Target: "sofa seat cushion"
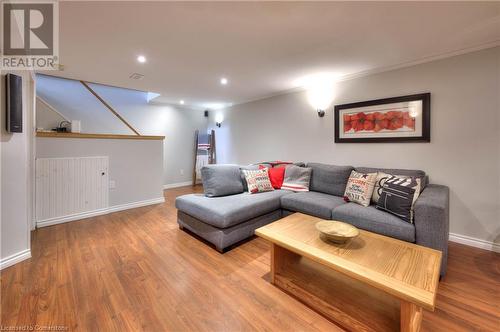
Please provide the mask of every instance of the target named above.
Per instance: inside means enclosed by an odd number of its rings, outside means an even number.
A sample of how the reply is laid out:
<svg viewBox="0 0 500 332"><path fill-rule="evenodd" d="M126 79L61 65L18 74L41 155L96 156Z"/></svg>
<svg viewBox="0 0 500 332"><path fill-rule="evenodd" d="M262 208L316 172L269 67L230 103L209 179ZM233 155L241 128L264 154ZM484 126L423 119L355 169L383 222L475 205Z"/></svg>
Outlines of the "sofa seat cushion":
<svg viewBox="0 0 500 332"><path fill-rule="evenodd" d="M255 194L245 193L234 195L219 197L207 197L201 194L192 194L180 196L176 200L176 208L189 215L217 228L227 228L276 210L280 209L280 199L282 196L292 194L288 191L280 190L265 192Z"/></svg>
<svg viewBox="0 0 500 332"><path fill-rule="evenodd" d="M302 192L284 196L281 199L281 204L282 208L287 210L304 213L326 219L330 219L331 217L332 209L341 205L346 204L341 197L331 195L318 192L314 192Z"/></svg>
<svg viewBox="0 0 500 332"><path fill-rule="evenodd" d="M353 203L349 203L333 208L332 219L349 223L361 229L395 238L409 242L415 242L415 229L414 225L404 221L395 216L383 211L376 209L373 205L366 207Z"/></svg>

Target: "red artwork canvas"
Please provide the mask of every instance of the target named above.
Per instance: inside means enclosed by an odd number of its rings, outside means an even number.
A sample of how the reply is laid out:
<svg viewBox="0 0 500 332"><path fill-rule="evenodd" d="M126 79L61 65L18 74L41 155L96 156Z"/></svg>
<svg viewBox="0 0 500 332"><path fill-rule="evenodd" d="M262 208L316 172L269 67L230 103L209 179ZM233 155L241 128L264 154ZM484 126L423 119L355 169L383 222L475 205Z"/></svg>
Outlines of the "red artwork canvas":
<svg viewBox="0 0 500 332"><path fill-rule="evenodd" d="M335 142L339 143L350 142L381 142L404 141L424 141L428 142L430 139L430 130L429 126L430 114L430 94L422 94L418 95L406 96L363 102L340 105L335 106Z"/></svg>

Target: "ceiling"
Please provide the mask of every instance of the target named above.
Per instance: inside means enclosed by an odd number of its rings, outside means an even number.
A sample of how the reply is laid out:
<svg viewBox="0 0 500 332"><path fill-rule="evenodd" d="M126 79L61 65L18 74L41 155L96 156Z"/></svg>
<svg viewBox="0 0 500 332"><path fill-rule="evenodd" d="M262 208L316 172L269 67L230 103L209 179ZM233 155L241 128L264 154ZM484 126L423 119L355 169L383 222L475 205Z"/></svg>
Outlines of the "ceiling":
<svg viewBox="0 0 500 332"><path fill-rule="evenodd" d="M346 77L383 70L496 45L500 42L500 2L458 2L212 2L60 2L60 58L65 70L48 74L160 93L159 102L178 103L182 98L187 105L214 108L223 104L235 104L262 98L296 88L296 79L323 71ZM134 72L146 75L142 80L133 80L128 77ZM142 65L135 60L139 54L145 55L148 61ZM220 77L228 77L229 83L226 87L219 84Z"/></svg>

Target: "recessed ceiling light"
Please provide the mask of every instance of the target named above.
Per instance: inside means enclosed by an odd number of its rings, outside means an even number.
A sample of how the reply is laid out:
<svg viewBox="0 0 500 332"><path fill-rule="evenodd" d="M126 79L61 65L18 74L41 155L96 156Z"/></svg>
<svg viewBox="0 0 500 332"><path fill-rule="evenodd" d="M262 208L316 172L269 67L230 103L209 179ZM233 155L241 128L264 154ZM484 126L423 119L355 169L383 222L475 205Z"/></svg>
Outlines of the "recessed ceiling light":
<svg viewBox="0 0 500 332"><path fill-rule="evenodd" d="M223 78L220 79L220 84L225 85L229 84L228 83L228 79L223 77Z"/></svg>
<svg viewBox="0 0 500 332"><path fill-rule="evenodd" d="M140 63L145 63L146 61L146 60L145 56L141 55L140 55L137 57L137 61Z"/></svg>
<svg viewBox="0 0 500 332"><path fill-rule="evenodd" d="M184 100L180 100L179 102L182 106L183 105L185 104Z"/></svg>

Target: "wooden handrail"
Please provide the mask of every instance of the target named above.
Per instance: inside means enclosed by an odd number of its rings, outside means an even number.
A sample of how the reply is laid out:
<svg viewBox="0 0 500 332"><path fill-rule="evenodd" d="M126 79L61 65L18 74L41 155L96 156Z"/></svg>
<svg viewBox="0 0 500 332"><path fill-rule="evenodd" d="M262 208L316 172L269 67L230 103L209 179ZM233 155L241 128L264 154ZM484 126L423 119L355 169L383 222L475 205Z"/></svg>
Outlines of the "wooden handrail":
<svg viewBox="0 0 500 332"><path fill-rule="evenodd" d="M123 139L156 140L161 140L165 139L165 136L153 136L133 135L111 134L100 134L82 133L60 132L39 131L35 132L37 137L58 138L66 138L101 139Z"/></svg>
<svg viewBox="0 0 500 332"><path fill-rule="evenodd" d="M123 122L126 126L132 130L135 134L140 136L140 133L134 128L119 114L103 99L84 81L80 80L80 83L90 92L110 111Z"/></svg>

